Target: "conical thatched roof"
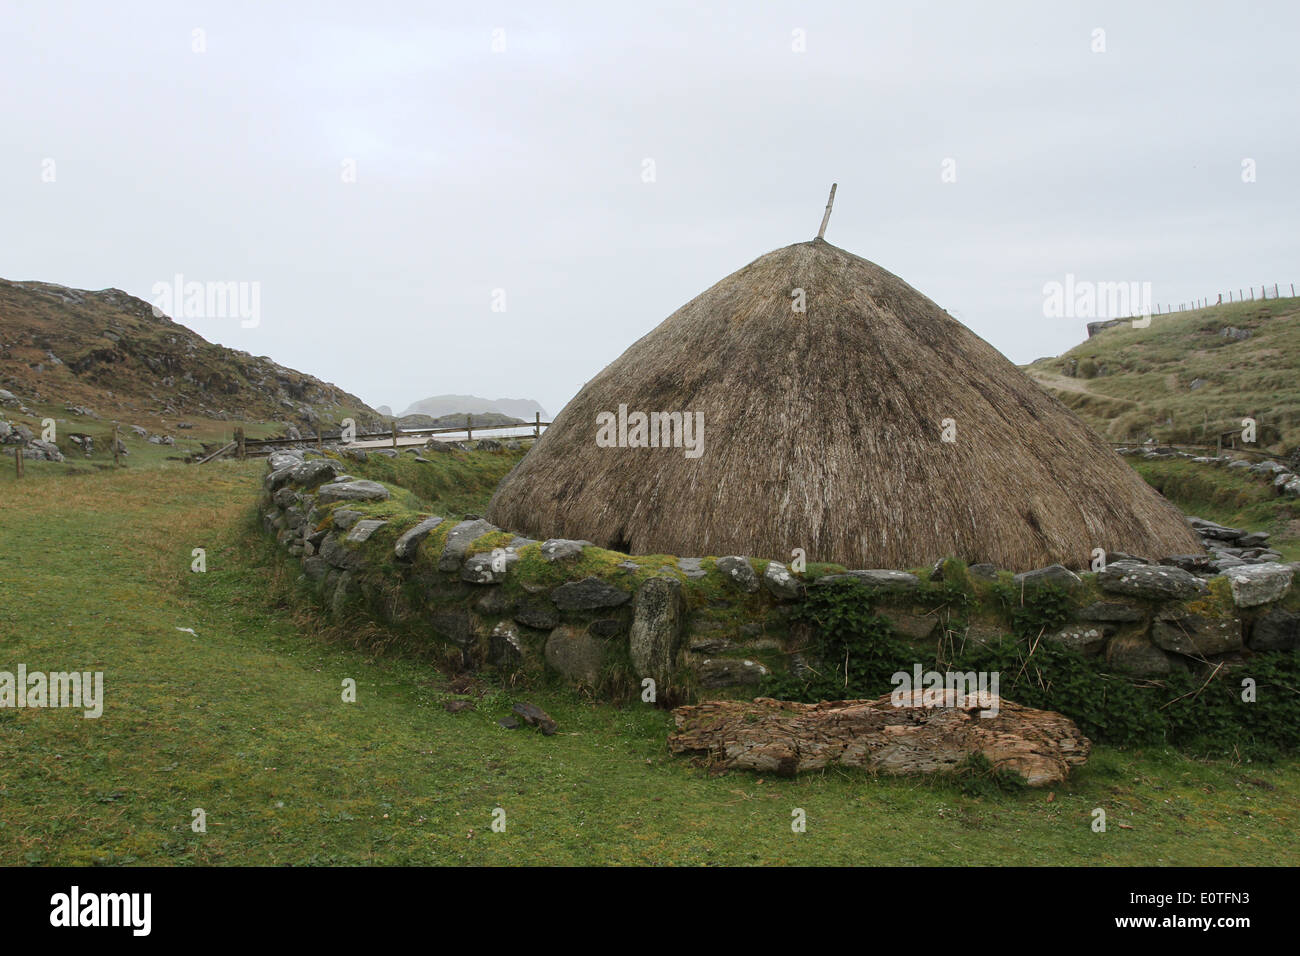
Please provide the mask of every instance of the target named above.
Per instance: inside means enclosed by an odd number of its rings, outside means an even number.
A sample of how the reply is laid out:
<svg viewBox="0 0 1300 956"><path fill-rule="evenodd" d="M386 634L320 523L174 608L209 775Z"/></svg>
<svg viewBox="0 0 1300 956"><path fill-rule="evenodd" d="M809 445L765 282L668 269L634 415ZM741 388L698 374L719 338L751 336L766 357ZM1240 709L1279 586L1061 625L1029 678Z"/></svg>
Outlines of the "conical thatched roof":
<svg viewBox="0 0 1300 956"><path fill-rule="evenodd" d="M908 284L878 266L818 239L765 254L686 304L586 384L494 494L486 516L499 526L538 537L582 538L629 553L700 555L741 554L785 560L799 546L811 561L832 561L854 568L915 568L947 554L1017 570L1058 562L1080 568L1097 547L1153 557L1202 550L1183 517L1075 416L989 345ZM682 448L599 446L600 413L618 414L621 405L631 412L703 413L703 454L689 458ZM792 310L795 289L806 292L806 315ZM956 442L943 442L944 419L954 420Z"/></svg>

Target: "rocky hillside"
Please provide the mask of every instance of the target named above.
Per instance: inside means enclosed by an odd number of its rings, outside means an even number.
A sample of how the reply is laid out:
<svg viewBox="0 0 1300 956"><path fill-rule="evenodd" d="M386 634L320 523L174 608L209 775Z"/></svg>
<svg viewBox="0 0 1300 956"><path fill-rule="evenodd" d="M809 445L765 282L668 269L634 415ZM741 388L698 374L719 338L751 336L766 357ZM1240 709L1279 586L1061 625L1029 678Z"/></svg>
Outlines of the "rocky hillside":
<svg viewBox="0 0 1300 956"><path fill-rule="evenodd" d="M1214 443L1218 432L1240 431L1243 417L1256 418L1259 439L1253 447L1286 456L1300 445L1300 299L1283 298L1222 305L1153 317L1149 328L1133 328L1131 322L1100 323L1089 339L1060 356L1036 360L1024 369L1105 437L1113 441Z"/></svg>
<svg viewBox="0 0 1300 956"><path fill-rule="evenodd" d="M156 317L150 304L120 290L83 291L45 282L13 282L0 279L0 386L32 405L54 404L89 408L100 418L130 420L160 417L281 423L308 431L352 415L363 428L381 417L358 398L333 385L264 358L216 345L167 317Z"/></svg>

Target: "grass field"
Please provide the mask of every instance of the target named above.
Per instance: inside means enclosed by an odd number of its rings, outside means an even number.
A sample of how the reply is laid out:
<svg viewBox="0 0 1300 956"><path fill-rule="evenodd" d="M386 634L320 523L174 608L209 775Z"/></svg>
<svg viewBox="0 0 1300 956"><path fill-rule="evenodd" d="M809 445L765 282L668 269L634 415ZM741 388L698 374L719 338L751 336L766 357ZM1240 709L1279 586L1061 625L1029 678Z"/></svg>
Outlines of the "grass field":
<svg viewBox="0 0 1300 956"><path fill-rule="evenodd" d="M33 467L21 483L0 468L0 670L103 670L106 704L99 720L60 710L0 710L0 858L10 864L859 864L1268 865L1300 863L1300 763L1248 765L1191 760L1172 752L1100 749L1066 786L1056 790L970 795L953 783L829 772L791 781L709 773L666 752L670 715L639 704L621 710L552 688L521 695L547 709L561 725L555 738L496 726L516 697L485 687L474 711L451 715L441 705L457 695L433 668L337 637L297 601L279 559L251 529L262 463L164 464L113 471ZM207 549L207 573L189 571L196 546ZM347 677L357 682L357 701L344 704L341 687ZM1093 809L1107 811L1108 832L1092 832ZM207 833L191 832L194 808L206 812ZM807 812L806 833L790 829L794 809ZM492 832L493 810L505 810L505 832Z"/></svg>
<svg viewBox="0 0 1300 956"><path fill-rule="evenodd" d="M1300 365L1300 298L1283 298L1222 304L1153 318L1146 329L1122 325L1104 330L1060 356L1036 360L1024 370L1052 391L1100 434L1114 441L1155 439L1160 442L1214 443L1219 431L1240 431L1242 417L1251 416L1258 421L1258 449L1282 453L1300 445L1300 395L1294 370ZM1229 327L1246 331L1250 337L1240 340L1220 334ZM1078 363L1076 376L1065 376L1070 362Z"/></svg>

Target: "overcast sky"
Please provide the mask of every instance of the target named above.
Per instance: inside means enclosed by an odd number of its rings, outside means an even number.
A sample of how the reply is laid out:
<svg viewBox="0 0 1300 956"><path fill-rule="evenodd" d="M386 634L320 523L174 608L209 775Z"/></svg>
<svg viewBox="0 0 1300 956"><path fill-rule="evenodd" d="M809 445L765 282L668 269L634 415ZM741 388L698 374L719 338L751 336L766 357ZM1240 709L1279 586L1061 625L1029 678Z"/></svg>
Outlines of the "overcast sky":
<svg viewBox="0 0 1300 956"><path fill-rule="evenodd" d="M827 240L896 272L1018 363L1065 350L1084 338L1086 318L1045 318L1043 284L1056 280L1149 281L1158 304L1270 282L1300 283L1300 7L1294 3L971 2L563 3L92 2L0 0L0 276L94 289L117 287L153 302L155 282L259 282L260 319L177 317L209 340L279 360L395 410L438 392L537 399L553 414L606 364L686 301L766 251L815 236L831 181L840 183Z"/></svg>

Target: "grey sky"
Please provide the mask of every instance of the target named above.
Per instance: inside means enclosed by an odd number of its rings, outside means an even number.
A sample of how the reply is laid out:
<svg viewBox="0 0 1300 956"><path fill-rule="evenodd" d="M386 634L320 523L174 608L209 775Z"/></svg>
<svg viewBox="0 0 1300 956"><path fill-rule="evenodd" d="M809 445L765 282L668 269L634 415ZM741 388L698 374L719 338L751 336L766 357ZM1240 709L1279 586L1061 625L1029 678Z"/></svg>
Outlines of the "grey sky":
<svg viewBox="0 0 1300 956"><path fill-rule="evenodd" d="M1084 337L1084 318L1044 319L1042 286L1051 280L1149 281L1160 304L1268 282L1299 282L1300 8L1293 3L592 3L71 3L4 0L0 26L0 209L0 275L94 289L115 286L151 301L154 282L232 280L261 283L261 324L243 329L238 319L179 319L212 341L271 357L395 409L437 392L536 398L553 414L595 373L679 306L761 253L815 235L830 182L840 183L827 239L902 276L1018 363L1065 350ZM1242 183L1244 158L1255 160L1258 181ZM506 290L506 312L491 311L493 289ZM944 159L955 160L956 182L940 181ZM342 182L344 160L356 160L356 183ZM1094 28L1105 30L1105 53L1092 53ZM795 30L806 31L806 53L793 52ZM194 29L203 29L207 52L193 52ZM45 159L54 159L55 181L41 181ZM643 182L643 160L654 160L655 182ZM504 29L505 52L491 50L496 28Z"/></svg>

